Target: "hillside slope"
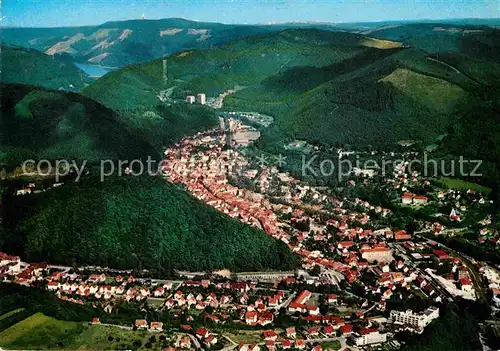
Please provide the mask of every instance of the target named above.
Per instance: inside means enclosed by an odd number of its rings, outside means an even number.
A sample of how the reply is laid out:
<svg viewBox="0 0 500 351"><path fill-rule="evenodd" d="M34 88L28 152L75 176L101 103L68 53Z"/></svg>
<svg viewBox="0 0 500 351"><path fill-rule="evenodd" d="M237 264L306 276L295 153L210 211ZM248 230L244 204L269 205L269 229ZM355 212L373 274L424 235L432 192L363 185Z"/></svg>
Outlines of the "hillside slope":
<svg viewBox="0 0 500 351"><path fill-rule="evenodd" d="M76 67L67 55L58 55L50 56L36 50L2 45L0 56L1 73L0 78L2 82L35 85L51 89L58 89L70 91L78 91L91 81L87 75Z"/></svg>
<svg viewBox="0 0 500 351"><path fill-rule="evenodd" d="M22 161L29 159L39 160L44 159L54 160L59 159L82 161L86 159L88 163L99 163L101 159L116 159L145 158L148 154L155 159L159 159L159 155L150 144L133 134L120 120L118 114L98 103L78 94L44 89L30 86L10 84L1 84L0 89L0 163L9 168L17 167Z"/></svg>
<svg viewBox="0 0 500 351"><path fill-rule="evenodd" d="M289 269L296 267L300 260L281 242L277 241L263 232L234 220L197 200L184 191L158 177L122 177L109 179L104 182L92 179L54 189L36 197L6 196L3 201L3 226L5 243L0 250L17 253L30 260L66 264L85 264L134 269L153 269L163 275L172 273L172 269L183 269L195 271L225 268L236 270Z"/></svg>
<svg viewBox="0 0 500 351"><path fill-rule="evenodd" d="M358 144L384 144L407 138L424 141L430 141L447 129L454 118L469 103L477 100L478 82L444 68L409 49L388 51L382 54L377 51L324 67L303 67L293 68L278 75L267 78L258 85L238 92L226 101L226 108L236 110L247 110L251 108L276 116L276 127L291 139L305 139L311 142L331 144L338 142Z"/></svg>
<svg viewBox="0 0 500 351"><path fill-rule="evenodd" d="M402 47L401 43L368 37L360 34L304 29L291 29L277 33L263 34L228 43L211 49L188 51L168 57L168 81L163 80L163 62L159 60L127 67L103 77L85 89L85 94L112 108L118 109L126 103L133 105L156 103L161 91L169 90L172 97L181 100L187 95L203 92L213 98L222 92L239 87L238 91L225 99L225 109L259 111L276 117L275 128L288 139L302 138L312 142L335 143L391 143L401 139L415 139L428 143L448 130L453 122L470 106L483 101L498 101L500 67L496 61L484 56L471 57L464 51L431 53L415 47ZM495 53L498 31L488 31L491 37L490 50ZM427 25L403 25L403 27L427 28ZM391 29L380 29L377 33Z"/></svg>
<svg viewBox="0 0 500 351"><path fill-rule="evenodd" d="M395 47L400 47L399 43L375 40L361 35L347 33L300 29L302 30L287 30L277 33L259 35L231 42L207 50L187 51L168 57L166 75L168 79L165 83L162 59L148 63L133 65L106 75L84 90L84 94L112 108L118 109L126 103L133 105L157 103L159 91L173 89L173 97L183 98L188 94L203 92L213 97L226 90L239 86L247 87L257 84L263 79L298 66L320 67L342 61L374 51L386 52ZM379 46L383 49L374 49Z"/></svg>
<svg viewBox="0 0 500 351"><path fill-rule="evenodd" d="M359 145L373 145L390 144L402 139L420 140L423 146L431 144L437 136L448 133L449 137L444 145L443 156L449 153L456 155L468 148L466 132L471 117L482 111L488 120L483 125L494 125L498 119L498 107L500 103L500 64L490 57L495 53L500 54L497 47L498 31L490 30L484 42L490 50L488 56L478 52L471 56L469 49L441 52L429 52L417 47L401 47L400 43L382 41L357 34L314 30L297 29L251 37L209 49L188 51L168 57L168 82L162 79L162 60L131 66L104 77L85 89L86 94L113 108L121 106L127 101L132 104L156 103L158 91L169 90L179 106L186 95L202 92L213 98L224 91L238 87L237 91L224 99L224 110L258 111L275 117L275 123L263 133L258 146L281 153L284 144L299 138L328 146L344 143ZM489 128L486 140L482 140L478 133L473 133L474 139L468 141L478 149L487 141L494 144L499 138L494 128ZM484 160L490 163L489 174L495 174L498 159L490 152L483 149ZM128 86L126 90L114 89L121 85ZM489 185L493 187L496 181L490 177ZM435 39L439 51L440 39ZM454 39L462 40L463 34Z"/></svg>
<svg viewBox="0 0 500 351"><path fill-rule="evenodd" d="M471 25L439 23L411 23L409 24L398 24L382 26L364 31L361 33L380 39L400 41L407 45L424 50L429 53L450 52L462 53L472 57L481 58L479 57L487 58L494 61L497 56L500 49L500 29L484 25Z"/></svg>

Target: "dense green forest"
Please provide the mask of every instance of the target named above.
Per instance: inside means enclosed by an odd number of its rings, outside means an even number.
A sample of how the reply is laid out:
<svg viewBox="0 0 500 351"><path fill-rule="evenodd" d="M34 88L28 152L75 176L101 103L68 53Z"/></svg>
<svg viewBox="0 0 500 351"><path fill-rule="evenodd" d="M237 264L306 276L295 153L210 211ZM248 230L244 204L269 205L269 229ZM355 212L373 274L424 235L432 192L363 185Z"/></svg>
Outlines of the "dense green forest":
<svg viewBox="0 0 500 351"><path fill-rule="evenodd" d="M298 265L300 259L290 251L286 245L255 229L229 217L193 198L186 192L160 178L147 176L114 178L101 182L93 178L51 190L37 196L18 197L6 195L2 202L3 217L0 250L18 254L31 261L45 261L62 264L84 264L136 269L153 269L161 275L169 275L173 269L185 269L193 271L226 268L233 270L292 269Z"/></svg>
<svg viewBox="0 0 500 351"><path fill-rule="evenodd" d="M246 86L257 84L263 79L295 66L306 66L320 67L340 61L369 50L370 39L360 35L314 30L287 30L282 32L259 35L231 42L208 49L188 51L169 56L167 60L167 73L163 69L163 63L161 59L146 63L132 65L106 75L85 89L84 94L114 109L123 109L127 103L132 107L154 103L158 100L157 96L161 90L173 89L173 97L183 98L188 94L203 92L210 96L214 96L237 85ZM165 72L168 80L163 79Z"/></svg>
<svg viewBox="0 0 500 351"><path fill-rule="evenodd" d="M27 180L15 179L2 183L2 231L0 235L0 250L19 254L28 260L57 262L71 265L76 263L120 267L153 269L157 274L169 276L174 268L196 270L223 268L251 270L264 269L283 269L295 267L299 261L286 246L263 233L233 220L196 200L182 190L155 177L116 179L100 182L94 171L101 160L128 160L152 158L157 161L161 159L160 150L176 141L184 135L212 127L217 120L214 112L203 106L158 105L150 111L130 110L119 114L81 95L21 85L2 85L2 113L0 117L1 163L9 169L13 169L26 159L75 160L80 167L85 159L92 174L83 182L63 186L35 196L17 197L12 195Z"/></svg>
<svg viewBox="0 0 500 351"><path fill-rule="evenodd" d="M421 335L399 335L399 339L407 343L401 349L407 351L431 351L440 350L453 351L476 350L481 350L482 348L479 338L479 328L477 320L469 310L470 306L464 306L465 302L457 304L448 304L441 307L439 319L427 326Z"/></svg>
<svg viewBox="0 0 500 351"><path fill-rule="evenodd" d="M51 90L25 85L3 84L0 88L1 109L0 120L0 162L3 166L11 169L18 166L25 160L32 159L37 161L42 159L55 160L74 160L80 162L86 160L88 164L98 163L103 159L145 159L148 155L156 160L160 160L160 155L152 145L131 131L121 120L117 113L92 100L78 94Z"/></svg>
<svg viewBox="0 0 500 351"><path fill-rule="evenodd" d="M123 109L125 105L144 108L155 105L160 91L169 91L174 99L182 99L187 95L202 92L213 97L229 89L239 88L237 92L225 99L224 110L256 111L275 116L276 124L267 132L279 134L280 141L299 139L330 144L337 142L378 145L405 139L414 139L430 143L438 136L448 131L469 107L487 101L498 101L498 83L500 76L500 65L483 51L469 57L470 46L440 55L425 51L423 47L402 47L399 42L379 40L358 34L305 29L290 29L283 32L263 34L232 42L209 49L188 51L168 57L168 82L163 79L163 64L161 60L135 65L110 73L85 89L85 94L114 109ZM483 42L493 51L498 52L497 39L498 31L490 30L482 36L470 34L467 43ZM463 40L455 34L454 39Z"/></svg>
<svg viewBox="0 0 500 351"><path fill-rule="evenodd" d="M205 106L199 105L177 104L169 105L159 104L154 107L148 108L144 108L139 107L132 110L120 110L119 114L124 124L136 135L147 141L152 145L160 152L165 150L169 146L175 143L184 136L194 134L197 132L207 130L217 125L218 120L215 111Z"/></svg>
<svg viewBox="0 0 500 351"><path fill-rule="evenodd" d="M50 56L36 50L19 47L13 47L5 45L1 45L1 58L0 62L2 73L0 77L1 81L7 83L13 83L35 85L51 89L58 89L70 91L80 91L84 86L92 81L86 74L75 66L71 57L66 54L61 54Z"/></svg>
<svg viewBox="0 0 500 351"><path fill-rule="evenodd" d="M430 53L464 53L473 57L487 57L493 61L498 57L496 53L500 48L499 28L493 26L483 25L479 23L462 24L456 23L412 23L403 25L383 26L365 31L365 34L376 38L400 41L410 46L418 48Z"/></svg>

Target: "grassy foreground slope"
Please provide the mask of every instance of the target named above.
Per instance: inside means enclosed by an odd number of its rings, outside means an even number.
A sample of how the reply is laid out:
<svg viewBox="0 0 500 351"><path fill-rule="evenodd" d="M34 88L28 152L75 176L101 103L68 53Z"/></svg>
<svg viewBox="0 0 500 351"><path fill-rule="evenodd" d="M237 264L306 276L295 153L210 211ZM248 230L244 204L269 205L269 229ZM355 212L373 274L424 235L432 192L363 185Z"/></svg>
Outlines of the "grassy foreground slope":
<svg viewBox="0 0 500 351"><path fill-rule="evenodd" d="M0 61L2 73L0 77L1 81L7 83L14 83L31 85L35 85L51 89L58 89L70 91L78 91L82 89L86 83L90 83L89 77L75 66L70 58L66 55L49 56L36 50L1 45L1 57Z"/></svg>
<svg viewBox="0 0 500 351"><path fill-rule="evenodd" d="M3 224L5 243L0 249L9 252L18 253L32 261L46 261L63 264L84 264L136 269L152 269L163 275L171 273L173 269L185 269L196 271L224 268L236 270L293 269L298 263L298 257L291 253L286 245L255 229L229 217L193 198L189 194L157 177L124 177L101 182L92 179L54 189L36 197L4 197L3 217L6 219Z"/></svg>
<svg viewBox="0 0 500 351"><path fill-rule="evenodd" d="M84 328L83 323L61 321L48 317L40 313L37 313L31 316L7 329L0 333L0 345L12 349L29 349L48 348L61 348L65 345L71 344L71 340L77 335L83 332Z"/></svg>
<svg viewBox="0 0 500 351"><path fill-rule="evenodd" d="M0 120L0 163L9 168L15 167L25 160L30 159L40 160L45 159L54 160L58 159L82 161L86 159L88 163L98 163L102 159L117 159L142 158L150 155L157 160L159 156L150 144L130 132L120 118L118 114L98 103L78 94L43 89L25 85L3 84L0 88L1 109Z"/></svg>

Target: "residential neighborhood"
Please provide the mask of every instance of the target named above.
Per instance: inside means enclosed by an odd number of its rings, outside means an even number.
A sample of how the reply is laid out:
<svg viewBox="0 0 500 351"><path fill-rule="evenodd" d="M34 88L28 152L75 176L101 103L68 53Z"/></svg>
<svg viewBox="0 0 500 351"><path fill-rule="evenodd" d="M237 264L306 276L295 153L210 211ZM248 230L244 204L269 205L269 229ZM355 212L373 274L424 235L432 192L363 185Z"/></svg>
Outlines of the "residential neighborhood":
<svg viewBox="0 0 500 351"><path fill-rule="evenodd" d="M133 323L122 327L156 333L174 329L171 346L179 349L270 350L282 349L339 350L356 350L384 345L397 349L399 344L395 336L404 331L419 334L440 315L440 304L458 299L483 300L494 308L499 308L500 275L495 267L479 262L432 239L448 230L439 220L421 223L421 228L412 232L390 225L393 214L390 209L372 205L356 196L337 198L320 186L310 186L273 166L259 165L245 155L245 148L253 139L243 140L245 132L236 139L231 135L248 130L242 122L229 117L220 127L185 138L166 151L161 170L167 180L180 185L194 197L235 219L259 229L285 244L301 258L301 269L291 272L177 272L177 277L171 280L134 277L131 272L120 272L98 267L64 267L22 262L19 258L0 253L0 277L3 281L30 287L41 287L52 292L61 300L82 305L89 304L109 314L121 303L142 306L171 315L179 324L168 327L165 320L135 319ZM426 182L415 172L407 174L402 166L384 181L401 197L401 206L428 206L436 201L456 201L458 197L469 198L473 206L480 206L484 199L474 192L428 192L424 195L416 195L410 190ZM346 183L346 187L368 186L374 175L357 172ZM463 201L452 209L448 221L460 221L458 215L467 216L467 208ZM88 322L101 327L105 318L96 317ZM423 301L417 311L414 301Z"/></svg>

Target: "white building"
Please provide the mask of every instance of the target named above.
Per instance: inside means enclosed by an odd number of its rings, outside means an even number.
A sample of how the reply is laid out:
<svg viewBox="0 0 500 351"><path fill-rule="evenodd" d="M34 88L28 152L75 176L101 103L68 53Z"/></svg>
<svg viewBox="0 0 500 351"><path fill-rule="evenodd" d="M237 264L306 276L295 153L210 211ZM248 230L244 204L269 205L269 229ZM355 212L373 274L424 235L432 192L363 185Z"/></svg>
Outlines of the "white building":
<svg viewBox="0 0 500 351"><path fill-rule="evenodd" d="M367 329L362 330L358 333L353 334L350 336L351 340L355 343L356 346L361 346L365 345L383 343L387 341L387 334L380 334L377 329Z"/></svg>
<svg viewBox="0 0 500 351"><path fill-rule="evenodd" d="M191 96L187 96L186 98L186 102L190 104L193 104L195 101L195 97L190 95Z"/></svg>
<svg viewBox="0 0 500 351"><path fill-rule="evenodd" d="M403 311L392 310L390 314L390 320L394 323L404 324L419 328L424 328L433 320L439 317L439 307L430 307L425 310L419 313L415 313L411 310Z"/></svg>
<svg viewBox="0 0 500 351"><path fill-rule="evenodd" d="M197 95L196 99L199 104L205 105L206 103L206 95L204 93L201 93L197 94Z"/></svg>
<svg viewBox="0 0 500 351"><path fill-rule="evenodd" d="M385 262L391 262L393 259L392 253L390 249L388 248L380 247L376 247L378 248L361 249L360 251L362 255L362 258L368 260L366 261L372 262L376 260L380 262L380 261Z"/></svg>
<svg viewBox="0 0 500 351"><path fill-rule="evenodd" d="M364 175L363 176L371 177L370 178L374 176L375 174L375 170L373 169L362 169L355 167L354 166L353 171L356 176Z"/></svg>
<svg viewBox="0 0 500 351"><path fill-rule="evenodd" d="M495 305L495 306L500 308L500 289L493 288L492 291L492 301Z"/></svg>

